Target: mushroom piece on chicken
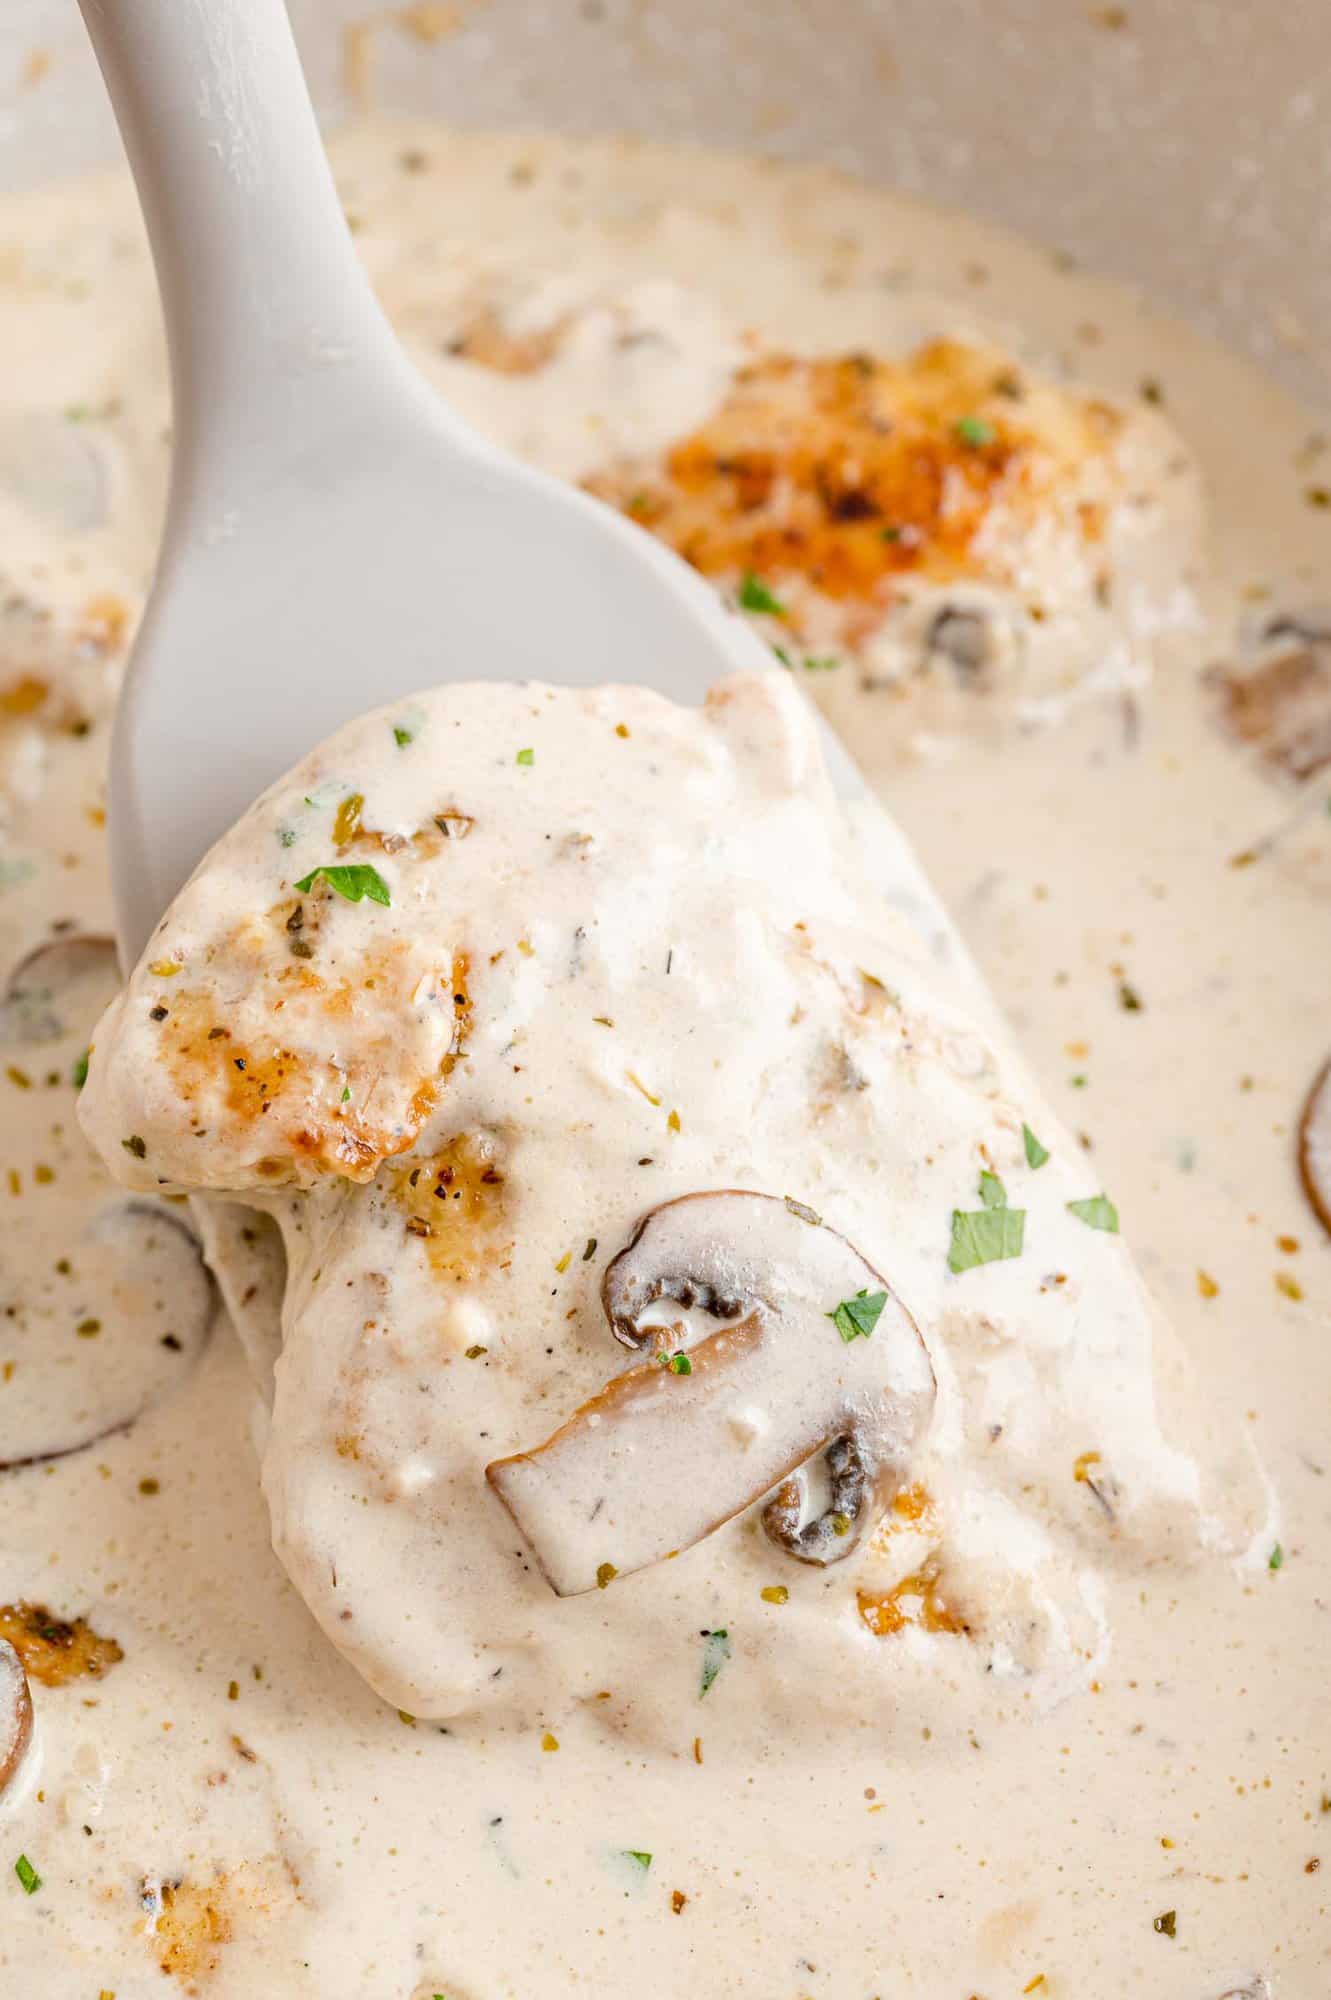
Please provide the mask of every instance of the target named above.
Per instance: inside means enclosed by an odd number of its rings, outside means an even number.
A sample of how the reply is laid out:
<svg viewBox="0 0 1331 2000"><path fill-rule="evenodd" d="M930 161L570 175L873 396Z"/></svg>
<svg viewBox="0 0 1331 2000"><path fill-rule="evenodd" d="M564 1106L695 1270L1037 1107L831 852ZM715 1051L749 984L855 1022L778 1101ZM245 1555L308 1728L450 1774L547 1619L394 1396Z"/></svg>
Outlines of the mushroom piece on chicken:
<svg viewBox="0 0 1331 2000"><path fill-rule="evenodd" d="M31 1738L33 1716L30 1693L24 1668L15 1649L0 1639L0 1798L18 1772Z"/></svg>
<svg viewBox="0 0 1331 2000"><path fill-rule="evenodd" d="M725 1189L682 1197L652 1210L606 1272L601 1299L615 1336L645 1359L612 1379L540 1447L490 1464L486 1476L520 1527L557 1595L573 1595L686 1550L789 1478L822 1450L829 1451L833 1504L828 1517L803 1528L797 1498L784 1491L764 1515L767 1531L793 1555L815 1561L848 1552L900 1485L933 1413L934 1377L919 1331L904 1305L854 1247L799 1202ZM694 1308L724 1324L694 1338L679 1313Z"/></svg>

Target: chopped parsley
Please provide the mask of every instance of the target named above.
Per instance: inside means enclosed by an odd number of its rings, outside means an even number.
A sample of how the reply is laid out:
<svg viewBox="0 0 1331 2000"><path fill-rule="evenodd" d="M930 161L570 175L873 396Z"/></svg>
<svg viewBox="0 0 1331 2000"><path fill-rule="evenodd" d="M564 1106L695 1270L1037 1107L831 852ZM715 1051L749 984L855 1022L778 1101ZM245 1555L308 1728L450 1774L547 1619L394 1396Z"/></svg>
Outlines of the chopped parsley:
<svg viewBox="0 0 1331 2000"><path fill-rule="evenodd" d="M294 845L297 837L295 830L288 826L283 826L277 830L278 843L285 849Z"/></svg>
<svg viewBox="0 0 1331 2000"><path fill-rule="evenodd" d="M997 1204L977 1211L952 1211L951 1240L948 1257L949 1268L955 1275L992 1262L1015 1258L1023 1254L1025 1211Z"/></svg>
<svg viewBox="0 0 1331 2000"><path fill-rule="evenodd" d="M624 1857L645 1872L651 1867L653 1857L650 1852L639 1850L623 1850Z"/></svg>
<svg viewBox="0 0 1331 2000"><path fill-rule="evenodd" d="M1028 1165L1034 1169L1038 1169L1044 1165L1050 1157L1049 1151L1040 1141L1028 1125L1023 1123L1022 1130L1025 1155Z"/></svg>
<svg viewBox="0 0 1331 2000"><path fill-rule="evenodd" d="M1119 1217L1115 1205L1107 1196L1100 1194L1086 1199L1070 1201L1066 1204L1068 1210L1090 1228L1110 1233L1119 1233Z"/></svg>
<svg viewBox="0 0 1331 2000"><path fill-rule="evenodd" d="M14 1865L14 1871L25 1893L31 1897L41 1886L42 1879L25 1854L20 1854Z"/></svg>
<svg viewBox="0 0 1331 2000"><path fill-rule="evenodd" d="M1001 1178L987 1170L982 1170L979 1181L979 1194L984 1207L991 1210L1007 1207L1007 1197L1005 1188Z"/></svg>
<svg viewBox="0 0 1331 2000"><path fill-rule="evenodd" d="M401 725L394 725L393 730L394 740L398 747L405 747L414 741L414 731Z"/></svg>
<svg viewBox="0 0 1331 2000"><path fill-rule="evenodd" d="M689 1356L685 1351L679 1350L670 1355L667 1364L670 1372L678 1376L689 1376L693 1371L693 1365Z"/></svg>
<svg viewBox="0 0 1331 2000"><path fill-rule="evenodd" d="M527 747L519 750L516 755L515 761L518 766L531 767L534 763L534 748Z"/></svg>
<svg viewBox="0 0 1331 2000"><path fill-rule="evenodd" d="M367 897L386 908L392 905L388 886L373 865L358 863L353 864L326 864L318 866L294 885L299 893L308 893L316 880L322 878L336 894L355 904Z"/></svg>
<svg viewBox="0 0 1331 2000"><path fill-rule="evenodd" d="M699 1697L705 1697L732 1654L732 1647L727 1628L718 1628L701 1632L704 1646L700 1678Z"/></svg>
<svg viewBox="0 0 1331 2000"><path fill-rule="evenodd" d="M983 419L973 415L967 415L958 420L955 427L957 436L963 443L976 448L981 448L995 442L996 433L992 425Z"/></svg>
<svg viewBox="0 0 1331 2000"><path fill-rule="evenodd" d="M90 1050L85 1050L75 1061L71 1069L71 1081L76 1090L82 1090L87 1080L89 1066Z"/></svg>
<svg viewBox="0 0 1331 2000"><path fill-rule="evenodd" d="M842 665L841 657L834 655L804 655L803 660L803 666L806 672L819 672L835 670Z"/></svg>
<svg viewBox="0 0 1331 2000"><path fill-rule="evenodd" d="M843 1342L847 1344L860 1337L868 1338L872 1333L881 1315L887 1296L885 1290L870 1294L862 1288L853 1298L841 1302L826 1316L833 1321Z"/></svg>
<svg viewBox="0 0 1331 2000"><path fill-rule="evenodd" d="M349 1101L351 1094L349 1087L344 1087L341 1095L340 1102L345 1103Z"/></svg>
<svg viewBox="0 0 1331 2000"><path fill-rule="evenodd" d="M1279 1571L1284 1565L1284 1553L1282 1545L1278 1542L1273 1545L1268 1558L1268 1569L1272 1572Z"/></svg>
<svg viewBox="0 0 1331 2000"><path fill-rule="evenodd" d="M786 616L786 608L759 577L751 571L746 571L742 577L738 592L738 602L741 608L748 611L782 617Z"/></svg>

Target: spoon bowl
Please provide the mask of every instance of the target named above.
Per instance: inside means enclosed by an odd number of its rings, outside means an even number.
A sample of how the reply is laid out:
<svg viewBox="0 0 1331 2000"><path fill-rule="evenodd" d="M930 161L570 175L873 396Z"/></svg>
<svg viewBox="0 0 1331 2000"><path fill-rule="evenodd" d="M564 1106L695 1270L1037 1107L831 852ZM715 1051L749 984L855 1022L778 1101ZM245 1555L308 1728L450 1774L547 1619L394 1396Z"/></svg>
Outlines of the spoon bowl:
<svg viewBox="0 0 1331 2000"><path fill-rule="evenodd" d="M377 304L350 240L281 0L81 0L138 185L158 273L170 351L174 412L172 481L156 576L130 663L112 745L109 825L118 944L127 969L196 862L267 784L354 713L447 680L638 681L678 700L697 700L723 671L772 664L765 646L686 565L619 514L503 455L463 424L412 369Z"/></svg>

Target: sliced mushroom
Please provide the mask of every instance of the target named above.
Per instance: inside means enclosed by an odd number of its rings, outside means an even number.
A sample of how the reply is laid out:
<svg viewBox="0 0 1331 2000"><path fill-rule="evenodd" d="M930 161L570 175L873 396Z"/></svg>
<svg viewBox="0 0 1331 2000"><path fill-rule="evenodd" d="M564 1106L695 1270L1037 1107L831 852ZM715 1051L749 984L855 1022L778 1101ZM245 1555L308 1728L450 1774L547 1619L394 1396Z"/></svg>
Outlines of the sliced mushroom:
<svg viewBox="0 0 1331 2000"><path fill-rule="evenodd" d="M83 982L99 976L107 988L103 998L109 998L118 973L114 940L106 936L69 931L51 936L27 952L11 969L0 997L0 1042L40 1043L58 1039L80 1021L95 1018L99 1002L90 995L76 1000L72 990Z"/></svg>
<svg viewBox="0 0 1331 2000"><path fill-rule="evenodd" d="M0 1400L0 1472L71 1454L106 1436L124 1429L182 1382L207 1341L217 1299L197 1241L179 1211L152 1201L120 1199L96 1213L54 1273L37 1276L13 1266L0 1243L0 1293L10 1310L5 1322L5 1353L14 1363L11 1391Z"/></svg>
<svg viewBox="0 0 1331 2000"><path fill-rule="evenodd" d="M1252 747L1267 766L1302 781L1331 764L1331 631L1323 612L1289 610L1268 615L1240 636L1244 665L1216 664L1207 669L1205 680L1217 698L1221 725L1240 743Z"/></svg>
<svg viewBox="0 0 1331 2000"><path fill-rule="evenodd" d="M684 1196L652 1210L605 1274L602 1303L617 1339L651 1358L612 1379L540 1447L490 1464L485 1474L526 1537L556 1594L571 1595L681 1552L777 1487L821 1451L829 1450L834 1498L824 1525L803 1523L802 1497L782 1490L764 1515L768 1533L793 1555L818 1562L849 1552L901 1482L932 1412L935 1378L912 1316L856 1249L801 1204L738 1190ZM843 1339L833 1314L860 1295L886 1294L872 1333ZM696 1339L677 1314L692 1307L727 1324Z"/></svg>
<svg viewBox="0 0 1331 2000"><path fill-rule="evenodd" d="M0 1639L0 1798L19 1771L32 1735L33 1710L26 1674L16 1651L6 1642Z"/></svg>
<svg viewBox="0 0 1331 2000"><path fill-rule="evenodd" d="M1300 1123L1298 1141L1298 1157L1301 1180L1310 1203L1323 1227L1331 1234L1331 1058L1315 1079L1305 1104Z"/></svg>
<svg viewBox="0 0 1331 2000"><path fill-rule="evenodd" d="M939 657L947 661L963 684L975 682L989 663L994 651L993 623L991 618L978 607L947 605L935 614L925 635L926 661Z"/></svg>

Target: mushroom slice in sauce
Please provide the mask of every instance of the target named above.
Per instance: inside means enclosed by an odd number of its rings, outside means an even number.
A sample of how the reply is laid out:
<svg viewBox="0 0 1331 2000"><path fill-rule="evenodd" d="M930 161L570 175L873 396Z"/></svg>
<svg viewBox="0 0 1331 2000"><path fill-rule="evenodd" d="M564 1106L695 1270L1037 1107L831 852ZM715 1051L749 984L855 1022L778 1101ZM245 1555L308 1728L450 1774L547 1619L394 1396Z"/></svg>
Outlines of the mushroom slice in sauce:
<svg viewBox="0 0 1331 2000"><path fill-rule="evenodd" d="M1217 664L1207 669L1206 679L1218 699L1221 723L1238 742L1253 748L1266 765L1301 782L1331 764L1331 625L1324 611L1291 609L1271 615L1241 637L1244 666Z"/></svg>
<svg viewBox="0 0 1331 2000"><path fill-rule="evenodd" d="M0 1472L68 1455L126 1427L180 1384L207 1340L217 1299L197 1241L183 1218L167 1207L141 1198L110 1202L95 1215L69 1253L68 1270L29 1295L18 1294L6 1326L7 1342L24 1381L24 1397L0 1402ZM0 1245L0 1289L15 1282Z"/></svg>
<svg viewBox="0 0 1331 2000"><path fill-rule="evenodd" d="M33 1715L29 1688L23 1665L13 1647L0 1639L0 1798L19 1770L31 1738Z"/></svg>
<svg viewBox="0 0 1331 2000"><path fill-rule="evenodd" d="M1312 1207L1322 1225L1331 1233L1331 1058L1318 1074L1306 1100L1299 1127L1298 1156L1302 1184Z"/></svg>
<svg viewBox="0 0 1331 2000"><path fill-rule="evenodd" d="M0 1041L34 1044L58 1039L79 1023L94 1018L103 999L113 990L117 974L116 949L110 936L73 931L53 935L27 952L12 968L0 993ZM105 994L75 999L74 989L97 975L105 984Z"/></svg>
<svg viewBox="0 0 1331 2000"><path fill-rule="evenodd" d="M649 1358L612 1379L541 1446L487 1466L487 1478L518 1523L557 1595L573 1595L687 1549L777 1486L823 1449L840 1455L842 1500L858 1489L836 1552L846 1551L900 1482L933 1412L934 1376L917 1327L903 1305L853 1246L800 1205L758 1194L729 1190L681 1197L652 1210L604 1276L603 1305L617 1339ZM804 1530L789 1495L766 1526L790 1553L821 1561L821 1533ZM882 1293L885 1301L870 1334L843 1339L833 1316L845 1301ZM694 1308L726 1324L694 1339L677 1312ZM687 1371L671 1363L687 1355Z"/></svg>

